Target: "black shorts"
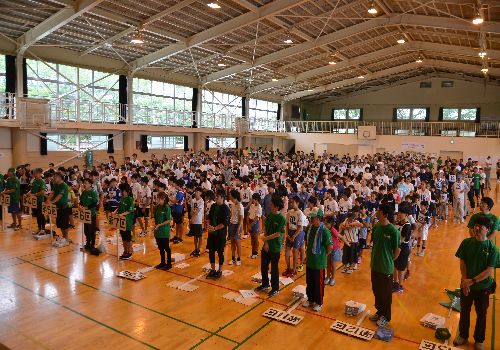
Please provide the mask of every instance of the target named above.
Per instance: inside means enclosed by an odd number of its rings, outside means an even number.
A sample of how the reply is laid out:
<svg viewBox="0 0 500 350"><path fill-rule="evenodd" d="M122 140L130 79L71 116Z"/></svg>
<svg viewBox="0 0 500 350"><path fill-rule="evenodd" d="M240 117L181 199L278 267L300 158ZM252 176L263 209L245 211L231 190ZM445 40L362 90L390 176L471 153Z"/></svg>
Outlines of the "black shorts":
<svg viewBox="0 0 500 350"><path fill-rule="evenodd" d="M126 231L120 230L120 234L122 238L123 241L128 242L132 241L132 235L130 230L124 230Z"/></svg>
<svg viewBox="0 0 500 350"><path fill-rule="evenodd" d="M399 271L405 271L408 265L408 260L410 253L410 249L409 244L410 243L406 244L402 243L400 247L401 249L400 253L398 257L394 262L394 264L395 268Z"/></svg>
<svg viewBox="0 0 500 350"><path fill-rule="evenodd" d="M184 213L177 213L173 212L172 214L172 218L173 218L175 224L182 224L183 222L184 217Z"/></svg>
<svg viewBox="0 0 500 350"><path fill-rule="evenodd" d="M67 207L65 208L58 208L57 211L56 226L62 230L64 230L69 229L70 225L69 223L69 219L71 214L71 208Z"/></svg>
<svg viewBox="0 0 500 350"><path fill-rule="evenodd" d="M190 233L195 237L202 237L202 231L203 233L202 224L190 224Z"/></svg>
<svg viewBox="0 0 500 350"><path fill-rule="evenodd" d="M136 217L140 218L141 217L148 217L150 216L149 212L149 208L137 208L136 213Z"/></svg>
<svg viewBox="0 0 500 350"><path fill-rule="evenodd" d="M226 242L226 233L224 232L220 232L216 234L210 233L209 232L207 239L207 249L208 249L212 251L219 251L224 249Z"/></svg>

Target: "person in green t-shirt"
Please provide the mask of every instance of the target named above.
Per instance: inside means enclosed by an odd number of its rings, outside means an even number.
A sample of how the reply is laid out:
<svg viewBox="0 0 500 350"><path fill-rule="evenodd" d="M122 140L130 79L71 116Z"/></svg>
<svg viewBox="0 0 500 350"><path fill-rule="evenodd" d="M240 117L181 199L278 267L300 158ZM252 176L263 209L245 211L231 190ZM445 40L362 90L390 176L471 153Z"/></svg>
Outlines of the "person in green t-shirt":
<svg viewBox="0 0 500 350"><path fill-rule="evenodd" d="M371 278L372 288L375 298L375 303L376 313L370 317L370 321L376 321L379 327L384 327L391 321L391 314L393 283L394 262L400 254L400 232L391 222L393 219L393 208L388 204L381 204L375 215L379 221L373 228L372 234L373 244L371 259Z"/></svg>
<svg viewBox="0 0 500 350"><path fill-rule="evenodd" d="M68 185L64 181L64 175L60 172L56 172L54 176L54 183L52 189L52 193L48 196L47 201L50 204L55 204L57 208L56 226L61 229L62 238L57 239L54 243L54 246L61 247L69 245L68 235L69 233L70 223L69 218L71 214L71 209L67 206L68 198L68 193L69 189Z"/></svg>
<svg viewBox="0 0 500 350"><path fill-rule="evenodd" d="M306 253L306 283L307 285L306 292L308 300L303 302L303 307L307 307L312 306L314 311L320 312L323 304L324 289L325 271L327 264L327 255L331 253L333 246L330 232L321 221L324 213L320 210L317 211L312 211L309 215L311 223L308 227L306 234L306 242L307 246Z"/></svg>
<svg viewBox="0 0 500 350"><path fill-rule="evenodd" d="M473 194L476 198L476 203L479 202L479 198L481 186L481 175L477 167L473 167L473 172L471 176L472 182L472 188Z"/></svg>
<svg viewBox="0 0 500 350"><path fill-rule="evenodd" d="M160 264L156 265L155 268L163 270L168 270L172 268L171 254L171 250L169 246L170 230L170 225L172 217L170 207L168 204L165 204L166 198L166 194L163 192L159 192L157 198L157 204L154 210L154 217L156 225L154 229L154 234L158 248L160 252L160 256L161 260ZM167 259L165 262L165 251L167 254Z"/></svg>
<svg viewBox="0 0 500 350"><path fill-rule="evenodd" d="M92 180L89 178L85 178L83 181L83 190L80 196L79 201L79 210L88 209L91 213L91 223L84 223L84 232L86 239L86 243L83 249L90 251L94 255L99 255L100 251L95 247L96 233L96 213L99 203L99 199L96 191L92 187Z"/></svg>
<svg viewBox="0 0 500 350"><path fill-rule="evenodd" d="M496 231L500 231L500 219L490 211L493 207L494 203L492 198L488 197L483 197L480 202L479 207L481 212L473 214L469 220L467 227L469 228L469 233L472 238L474 235L474 227L476 220L480 215L484 215L490 220L491 224L488 231L487 236L488 240L494 241L496 236Z"/></svg>
<svg viewBox="0 0 500 350"><path fill-rule="evenodd" d="M269 297L276 296L279 292L279 265L280 253L283 241L285 230L286 219L280 212L284 207L283 198L276 194L271 197L271 211L266 218L265 223L265 233L261 237L263 243L263 247L261 253L261 266L262 284L256 288L256 291L264 291L270 289L268 272L269 270L269 264L271 264L271 291L268 293Z"/></svg>
<svg viewBox="0 0 500 350"><path fill-rule="evenodd" d="M459 326L459 331L453 343L458 346L466 343L469 336L470 320L470 315L472 304L474 304L477 317L474 333L475 349L484 349L487 310L489 305L489 295L495 292L496 284L492 276L495 267L499 259L499 251L495 244L487 238L487 234L491 228L491 222L489 218L484 215L480 215L476 218L473 230L474 236L463 240L458 249L455 255L460 259L461 283L461 291L460 302L461 308Z"/></svg>
<svg viewBox="0 0 500 350"><path fill-rule="evenodd" d="M21 221L20 198L20 183L15 174L15 168L9 168L8 170L6 183L5 188L2 194L9 194L10 198L10 204L8 207L8 211L12 216L12 224L6 227L13 228L18 231L21 227Z"/></svg>
<svg viewBox="0 0 500 350"><path fill-rule="evenodd" d="M132 239L132 232L134 216L135 206L134 200L132 196L132 191L130 185L123 183L119 185L121 197L120 198L119 207L115 210L114 214L118 213L121 217L126 219L126 230L120 230L120 234L122 238L124 252L119 258L123 260L130 260L133 254Z"/></svg>
<svg viewBox="0 0 500 350"><path fill-rule="evenodd" d="M42 205L45 200L45 192L46 184L44 179L42 179L43 170L40 168L34 169L34 179L31 186L31 195L36 196L37 200L37 208L33 208L32 213L33 216L36 216L38 229L38 235L45 235L45 228L46 220L43 214L42 209Z"/></svg>

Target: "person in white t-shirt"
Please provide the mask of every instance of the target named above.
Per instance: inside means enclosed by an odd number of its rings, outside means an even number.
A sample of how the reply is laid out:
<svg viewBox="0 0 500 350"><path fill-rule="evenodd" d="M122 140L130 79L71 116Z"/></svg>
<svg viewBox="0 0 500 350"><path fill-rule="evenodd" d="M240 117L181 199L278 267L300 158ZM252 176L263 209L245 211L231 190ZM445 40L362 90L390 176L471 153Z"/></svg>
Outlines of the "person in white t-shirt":
<svg viewBox="0 0 500 350"><path fill-rule="evenodd" d="M137 214L137 220L141 229L140 237L143 237L147 235L148 231L149 215L150 217L149 208L151 203L152 195L151 189L148 186L149 179L145 176L141 178L141 187L138 195L139 197L139 206Z"/></svg>
<svg viewBox="0 0 500 350"><path fill-rule="evenodd" d="M462 223L464 222L465 204L465 194L468 190L467 185L463 179L463 176L460 172L457 177L457 181L452 185L453 200L454 222L457 223L459 222Z"/></svg>
<svg viewBox="0 0 500 350"><path fill-rule="evenodd" d="M324 198L324 203L323 201L324 209L324 216L326 217L330 216L334 218L337 216L339 209L337 201L333 198L335 198L335 193L333 189L330 189L325 193Z"/></svg>
<svg viewBox="0 0 500 350"><path fill-rule="evenodd" d="M191 201L190 226L190 231L194 238L194 251L190 255L195 257L199 257L202 243L202 233L203 231L202 226L204 215L204 201L202 197L202 193L203 189L199 187L195 189L194 196Z"/></svg>
<svg viewBox="0 0 500 350"><path fill-rule="evenodd" d="M240 191L241 203L244 209L243 233L243 238L247 238L247 236L249 233L249 226L248 213L253 192L249 186L248 187L249 181L248 177L244 177L242 181L242 187Z"/></svg>
<svg viewBox="0 0 500 350"><path fill-rule="evenodd" d="M258 192L253 193L248 215L250 236L251 236L252 253L250 257L251 259L255 259L258 257L259 241L259 235L261 227L262 208L260 202L261 204L261 198Z"/></svg>
<svg viewBox="0 0 500 350"><path fill-rule="evenodd" d="M228 237L231 242L231 246L232 258L229 262L229 266L235 264L240 267L241 263L241 243L242 233L244 214L244 210L243 206L240 201L241 200L240 193L235 189L230 191L229 199L230 201L230 222L228 228ZM236 252L238 255L237 260L235 256Z"/></svg>
<svg viewBox="0 0 500 350"><path fill-rule="evenodd" d="M304 231L305 223L305 217L303 213L299 208L300 203L300 199L297 195L291 198L291 209L287 213L287 227L288 225L285 247L285 256L287 268L283 274L283 276L292 278L296 276L297 272L299 251L304 245L304 239L305 235ZM290 264L290 254L293 248L293 265Z"/></svg>

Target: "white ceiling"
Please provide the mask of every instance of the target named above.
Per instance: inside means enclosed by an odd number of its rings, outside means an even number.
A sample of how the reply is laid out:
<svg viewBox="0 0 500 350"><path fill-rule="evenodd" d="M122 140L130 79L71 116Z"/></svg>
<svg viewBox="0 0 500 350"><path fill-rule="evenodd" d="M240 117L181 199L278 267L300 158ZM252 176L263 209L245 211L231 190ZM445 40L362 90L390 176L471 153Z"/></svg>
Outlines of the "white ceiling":
<svg viewBox="0 0 500 350"><path fill-rule="evenodd" d="M380 89L415 77L442 74L453 75L458 78L485 78L489 84L500 81L500 1L450 0L437 1L385 0L372 1L362 0L219 0L220 10L207 7L208 0L79 0L0 0L0 32L5 39L15 40L21 52L39 47L58 47L75 51L81 59L89 54L121 61L124 70L137 73L159 68L163 74L179 74L187 76L208 87L217 82L240 88L247 94L266 93L287 100L300 98L310 102L376 88ZM129 42L139 27L146 43L137 46ZM480 27L470 22L479 9L485 22ZM482 46L488 53L484 63L478 55ZM373 3L379 12L374 15L367 13ZM487 64L489 71L485 77L481 71L483 64ZM405 45L396 43L399 38L405 38ZM283 43L286 38L293 40L290 44ZM420 57L423 63L414 62Z"/></svg>

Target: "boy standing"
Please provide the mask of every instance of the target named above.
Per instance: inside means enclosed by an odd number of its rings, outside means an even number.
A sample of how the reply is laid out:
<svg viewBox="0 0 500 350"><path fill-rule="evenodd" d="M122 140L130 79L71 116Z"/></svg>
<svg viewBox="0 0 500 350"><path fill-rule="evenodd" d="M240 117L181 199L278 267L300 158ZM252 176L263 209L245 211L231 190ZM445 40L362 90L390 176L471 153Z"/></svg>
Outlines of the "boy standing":
<svg viewBox="0 0 500 350"><path fill-rule="evenodd" d="M331 253L333 248L330 231L324 225L321 221L323 213L320 211L310 213L311 226L309 225L306 238L307 245L306 256L306 281L307 285L306 292L308 300L303 302L303 307L308 307L312 305L314 311L318 312L322 309L324 292L325 270L327 266L327 255Z"/></svg>
<svg viewBox="0 0 500 350"><path fill-rule="evenodd" d="M172 268L171 257L171 250L169 246L170 229L171 213L170 207L165 203L166 199L166 194L163 192L159 192L157 199L159 205L155 206L154 215L155 223L154 234L157 245L160 252L160 256L161 260L160 264L156 265L155 268L163 270L168 270ZM165 251L167 254L167 259L165 262Z"/></svg>
<svg viewBox="0 0 500 350"><path fill-rule="evenodd" d="M9 168L7 174L7 179L5 187L3 194L10 194L10 204L8 208L8 213L12 214L12 224L6 227L13 228L18 231L21 227L21 220L20 197L20 183L15 174L15 168Z"/></svg>
<svg viewBox="0 0 500 350"><path fill-rule="evenodd" d="M496 284L491 276L499 258L499 254L498 249L494 243L487 238L487 234L491 227L491 222L486 216L481 215L476 218L475 223L473 228L474 236L463 240L459 248L456 253L456 257L460 258L461 282L461 308L459 326L459 332L453 343L455 345L463 345L468 341L470 322L470 314L473 302L475 307L477 317L474 334L475 346L474 348L478 350L484 349L484 344L486 324L486 316L489 303L489 295L495 292Z"/></svg>
<svg viewBox="0 0 500 350"><path fill-rule="evenodd" d="M190 255L195 257L199 257L201 249L202 241L202 225L204 213L204 202L201 196L203 189L199 187L195 189L194 198L192 198L191 205L190 231L194 238L194 251Z"/></svg>

